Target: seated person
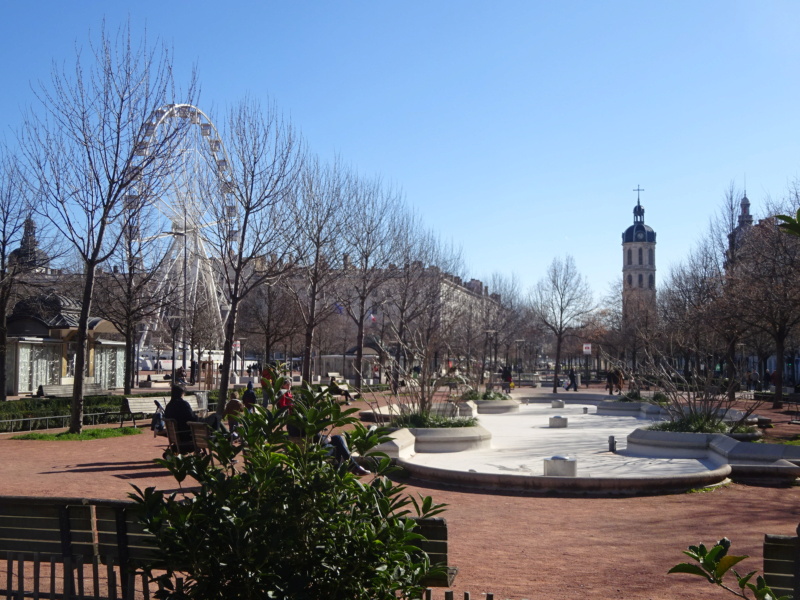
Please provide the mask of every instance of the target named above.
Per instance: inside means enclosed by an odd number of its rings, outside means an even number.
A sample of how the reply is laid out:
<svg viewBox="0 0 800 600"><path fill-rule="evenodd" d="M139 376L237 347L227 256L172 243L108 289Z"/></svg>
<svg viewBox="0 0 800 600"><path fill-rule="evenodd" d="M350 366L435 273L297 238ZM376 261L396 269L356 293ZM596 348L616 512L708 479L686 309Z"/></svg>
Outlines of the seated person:
<svg viewBox="0 0 800 600"><path fill-rule="evenodd" d="M291 391L291 381L285 378L275 404L278 413L289 412L291 413L294 406L293 397ZM290 424L287 426L287 430L290 437L301 437L301 431L295 426Z"/></svg>
<svg viewBox="0 0 800 600"><path fill-rule="evenodd" d="M352 397L348 390L342 388L338 385L334 376L332 376L329 383L328 392L332 395L336 396L337 395L344 396L346 405L351 405Z"/></svg>
<svg viewBox="0 0 800 600"><path fill-rule="evenodd" d="M227 418L229 430L231 431L232 438L238 437L235 431L236 425L237 425L238 415L242 414L246 409L245 404L238 398L238 394L233 392L230 399L227 403L225 407L223 416Z"/></svg>
<svg viewBox="0 0 800 600"><path fill-rule="evenodd" d="M187 423L190 421L195 421L204 422L217 431L224 431L222 424L216 414L212 414L205 418L198 417L192 409L190 404L184 398L184 388L179 385L172 385L171 390L171 397L164 410L164 419L174 419L176 422L176 428L178 436L179 448L172 450L179 452L185 452L194 450L193 442L190 429Z"/></svg>
<svg viewBox="0 0 800 600"><path fill-rule="evenodd" d="M356 462L348 448L345 437L339 434L333 435L318 434L314 436L315 441L325 446L338 465L347 464L349 469L354 473L358 475L365 475L370 474L370 471L364 468Z"/></svg>

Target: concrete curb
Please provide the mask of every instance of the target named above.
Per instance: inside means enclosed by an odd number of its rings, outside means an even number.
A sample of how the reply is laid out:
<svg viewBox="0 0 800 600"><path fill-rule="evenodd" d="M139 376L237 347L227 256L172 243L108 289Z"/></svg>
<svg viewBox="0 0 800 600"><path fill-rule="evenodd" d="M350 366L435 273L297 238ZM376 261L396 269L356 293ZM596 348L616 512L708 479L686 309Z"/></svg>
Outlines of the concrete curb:
<svg viewBox="0 0 800 600"><path fill-rule="evenodd" d="M400 459L396 461L415 479L469 488L486 490L591 495L626 495L654 493L682 492L689 489L706 487L724 483L731 473L731 465L725 464L712 470L688 474L677 474L665 476L608 478L609 477L567 477L525 476L457 471L419 465Z"/></svg>

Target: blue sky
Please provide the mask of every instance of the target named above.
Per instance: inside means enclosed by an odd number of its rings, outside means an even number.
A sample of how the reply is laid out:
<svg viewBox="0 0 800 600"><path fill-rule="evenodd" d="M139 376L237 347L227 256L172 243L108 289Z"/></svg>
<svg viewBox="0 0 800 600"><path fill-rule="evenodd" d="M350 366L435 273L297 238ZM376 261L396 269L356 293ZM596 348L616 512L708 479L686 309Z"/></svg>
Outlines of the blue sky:
<svg viewBox="0 0 800 600"><path fill-rule="evenodd" d="M73 60L75 43L85 45L104 17L112 30L130 18L134 30L173 45L179 78L195 63L202 87L200 106L209 113L221 110L245 96L271 97L292 119L316 153L327 159L338 153L362 173L378 175L403 188L407 199L444 238L462 247L469 277L488 279L491 272L514 273L526 288L538 281L553 258L570 253L599 296L621 275L621 232L631 223L637 185L641 185L646 222L658 232L657 261L661 279L704 233L730 182L746 186L756 217L766 197L781 198L797 176L800 153L800 35L800 2L659 1L408 1L190 2L5 1L0 26L3 125L8 139L20 122L20 110L33 101L30 83L48 79L52 61Z"/></svg>

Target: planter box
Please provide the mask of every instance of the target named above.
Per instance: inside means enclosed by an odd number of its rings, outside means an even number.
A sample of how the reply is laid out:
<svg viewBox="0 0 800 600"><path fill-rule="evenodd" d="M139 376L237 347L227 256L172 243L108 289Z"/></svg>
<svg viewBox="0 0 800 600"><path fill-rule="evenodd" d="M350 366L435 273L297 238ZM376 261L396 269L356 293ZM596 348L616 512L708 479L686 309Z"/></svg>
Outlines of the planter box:
<svg viewBox="0 0 800 600"><path fill-rule="evenodd" d="M474 402L477 407L477 414L493 414L518 413L520 404L518 400L478 400Z"/></svg>

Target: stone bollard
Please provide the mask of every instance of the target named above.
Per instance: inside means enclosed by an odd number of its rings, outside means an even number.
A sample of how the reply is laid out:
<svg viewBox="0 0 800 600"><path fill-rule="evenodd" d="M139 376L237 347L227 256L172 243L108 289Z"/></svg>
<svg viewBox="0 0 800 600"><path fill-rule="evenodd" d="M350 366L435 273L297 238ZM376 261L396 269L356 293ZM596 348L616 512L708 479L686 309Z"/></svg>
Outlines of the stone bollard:
<svg viewBox="0 0 800 600"><path fill-rule="evenodd" d="M549 417L549 428L566 428L568 425L568 418L559 416Z"/></svg>
<svg viewBox="0 0 800 600"><path fill-rule="evenodd" d="M551 408L564 408L565 404L563 400L552 400L551 403Z"/></svg>
<svg viewBox="0 0 800 600"><path fill-rule="evenodd" d="M575 477L577 474L577 460L568 456L561 456L557 455L550 458L544 458L544 476Z"/></svg>

